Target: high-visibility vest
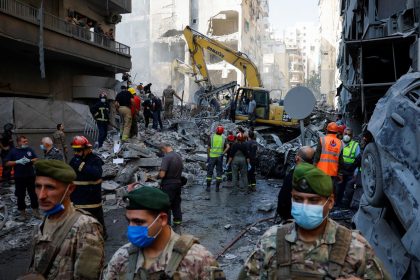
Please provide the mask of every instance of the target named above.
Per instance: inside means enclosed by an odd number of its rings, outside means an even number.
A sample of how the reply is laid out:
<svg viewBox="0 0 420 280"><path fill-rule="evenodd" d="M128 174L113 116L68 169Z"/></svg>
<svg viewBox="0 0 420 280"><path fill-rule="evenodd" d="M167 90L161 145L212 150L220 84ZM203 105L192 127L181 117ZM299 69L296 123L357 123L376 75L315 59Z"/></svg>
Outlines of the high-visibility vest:
<svg viewBox="0 0 420 280"><path fill-rule="evenodd" d="M223 135L214 134L211 136L211 140L210 157L212 158L219 157L223 155L224 149L224 143L225 139L224 139Z"/></svg>
<svg viewBox="0 0 420 280"><path fill-rule="evenodd" d="M317 167L323 171L330 176L337 176L338 172L339 158L343 145L340 139L339 139L334 135L329 134L320 138L322 149L319 162L318 161Z"/></svg>
<svg viewBox="0 0 420 280"><path fill-rule="evenodd" d="M343 148L343 160L345 164L349 164L350 165L354 163L356 159L356 152L357 148L359 145L356 141L352 140L351 140L348 145Z"/></svg>

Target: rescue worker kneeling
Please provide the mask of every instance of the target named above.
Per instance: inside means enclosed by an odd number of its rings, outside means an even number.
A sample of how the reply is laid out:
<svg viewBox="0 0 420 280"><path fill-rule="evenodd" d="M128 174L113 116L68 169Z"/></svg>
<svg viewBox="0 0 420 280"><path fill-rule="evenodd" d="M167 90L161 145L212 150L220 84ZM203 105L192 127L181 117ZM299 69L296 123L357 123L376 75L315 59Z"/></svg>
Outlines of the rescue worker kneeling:
<svg viewBox="0 0 420 280"><path fill-rule="evenodd" d="M300 163L296 168L293 174L292 207L291 213L294 218L293 222L271 227L262 237L258 243L256 250L252 252L240 274L239 279L365 279L390 279L368 242L358 232L350 230L338 224L328 217L328 213L334 207L334 197L332 179L322 171L308 163Z"/></svg>
<svg viewBox="0 0 420 280"><path fill-rule="evenodd" d="M130 192L125 197L128 204L126 208L126 216L128 223L127 235L130 242L122 247L116 252L103 272L102 279L110 280L119 279L139 279L143 280L166 279L225 279L223 271L219 268L218 264L209 251L199 244L196 238L190 235L179 235L174 232L169 225L167 212L170 206L169 198L167 194L156 188L144 186Z"/></svg>

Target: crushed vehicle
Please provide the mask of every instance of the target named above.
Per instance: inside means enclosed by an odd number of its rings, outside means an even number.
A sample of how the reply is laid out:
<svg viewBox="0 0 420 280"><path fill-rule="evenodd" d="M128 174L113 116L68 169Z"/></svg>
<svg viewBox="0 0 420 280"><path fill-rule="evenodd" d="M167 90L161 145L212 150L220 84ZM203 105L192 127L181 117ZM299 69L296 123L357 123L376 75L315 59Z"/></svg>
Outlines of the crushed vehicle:
<svg viewBox="0 0 420 280"><path fill-rule="evenodd" d="M354 218L354 223L372 245L390 273L393 279L420 279L420 227L419 204L420 200L419 153L420 134L419 130L420 46L419 36L420 2L411 0L401 1L373 1L349 0L341 2L341 14L343 21L342 39L340 45L340 53L337 63L340 69L340 77L342 84L338 90L340 111L356 135L362 133L368 141L362 156L362 183L364 191L359 210Z"/></svg>

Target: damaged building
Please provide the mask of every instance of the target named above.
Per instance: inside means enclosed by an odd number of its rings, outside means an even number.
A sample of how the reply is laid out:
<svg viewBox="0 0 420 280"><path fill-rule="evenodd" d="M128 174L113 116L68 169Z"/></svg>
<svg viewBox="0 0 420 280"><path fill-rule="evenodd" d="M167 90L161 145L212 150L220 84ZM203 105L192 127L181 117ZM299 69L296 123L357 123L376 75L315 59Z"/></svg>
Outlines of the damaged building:
<svg viewBox="0 0 420 280"><path fill-rule="evenodd" d="M116 83L114 74L129 71L131 67L130 47L114 40L116 24L121 20L121 14L131 13L131 1L113 0L108 1L92 0L88 1L48 0L0 0L0 57L2 66L0 70L0 101L1 107L0 128L8 121L16 125L16 132L36 136L33 140L40 141L38 133L49 134L55 130L57 123L68 122L68 133L83 133L87 119L89 108L83 104L88 104L97 99L100 92L107 92L111 99L115 96L114 89Z"/></svg>
<svg viewBox="0 0 420 280"><path fill-rule="evenodd" d="M338 89L340 110L345 113L349 120L353 121L356 128L369 121L377 102L400 77L408 72L419 71L419 48L418 35L419 1L364 1L350 0L341 2L341 14L343 19L342 42L340 46L340 53L337 64L340 68L340 79L343 85Z"/></svg>
<svg viewBox="0 0 420 280"><path fill-rule="evenodd" d="M345 122L358 134L363 130L365 138L365 146L362 161L362 180L364 192L359 209L354 219L354 223L372 245L394 279L420 279L420 245L418 235L420 228L419 210L420 194L419 124L420 114L419 33L420 1L411 0L401 1L348 0L341 1L342 37L337 65L339 65L341 85L338 89L340 111L344 113Z"/></svg>
<svg viewBox="0 0 420 280"><path fill-rule="evenodd" d="M176 70L173 66L176 59L188 64L190 59L182 33L183 29L187 26L215 39L232 48L247 54L261 70L263 62L262 44L268 35L266 31L268 12L268 1L258 0L245 0L241 1L231 0L221 2L198 0L191 1L181 0L158 0L154 1L144 1L148 4L142 6L149 8L148 16L144 15L144 19L150 30L141 35L143 39L149 36L149 63L145 65L145 59L133 60L133 67L140 69L149 68L145 72L150 72L150 79L146 82L153 82L152 90L159 93L169 84L175 85L179 94L184 90L185 100L192 101L192 93L198 89L191 77ZM244 84L243 74L237 69L213 55L206 54L207 65L214 84L225 84L232 81L236 81L240 84ZM118 29L122 34L126 33L125 23ZM132 21L130 14L126 20ZM132 56L136 57L135 49ZM145 81L136 79L140 82Z"/></svg>

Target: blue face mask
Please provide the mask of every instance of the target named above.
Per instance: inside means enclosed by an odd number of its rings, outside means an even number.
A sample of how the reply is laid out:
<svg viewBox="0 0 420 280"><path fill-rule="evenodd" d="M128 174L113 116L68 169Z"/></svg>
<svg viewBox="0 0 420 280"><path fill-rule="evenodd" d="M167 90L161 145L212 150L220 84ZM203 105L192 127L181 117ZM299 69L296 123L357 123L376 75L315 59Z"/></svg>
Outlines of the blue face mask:
<svg viewBox="0 0 420 280"><path fill-rule="evenodd" d="M45 151L46 149L46 147L42 144L41 143L40 148L41 150Z"/></svg>
<svg viewBox="0 0 420 280"><path fill-rule="evenodd" d="M128 240L134 245L138 247L143 248L149 247L160 233L162 229L162 227L159 231L155 236L150 237L148 233L148 230L150 226L152 226L160 216L159 214L149 227L146 226L130 226L129 224L127 231Z"/></svg>
<svg viewBox="0 0 420 280"><path fill-rule="evenodd" d="M21 145L21 148L24 149L29 147L29 145Z"/></svg>
<svg viewBox="0 0 420 280"><path fill-rule="evenodd" d="M64 210L65 208L63 204L62 203L67 193L68 189L68 187L67 187L65 192L59 203L58 203L51 208L51 209L43 211L43 215L47 217L58 213Z"/></svg>
<svg viewBox="0 0 420 280"><path fill-rule="evenodd" d="M325 219L329 215L323 216L323 210L325 205L328 201L323 205L310 205L301 203L293 202L292 200L292 208L291 213L297 224L304 229L311 230L317 228Z"/></svg>

